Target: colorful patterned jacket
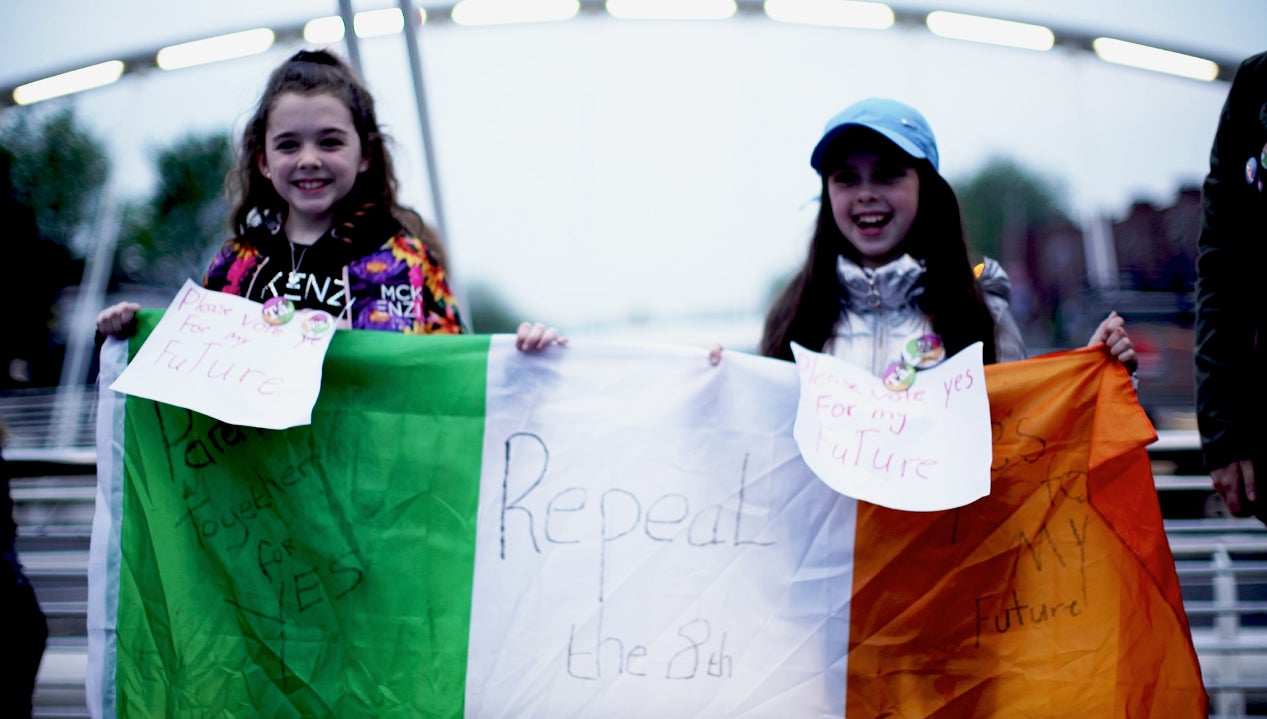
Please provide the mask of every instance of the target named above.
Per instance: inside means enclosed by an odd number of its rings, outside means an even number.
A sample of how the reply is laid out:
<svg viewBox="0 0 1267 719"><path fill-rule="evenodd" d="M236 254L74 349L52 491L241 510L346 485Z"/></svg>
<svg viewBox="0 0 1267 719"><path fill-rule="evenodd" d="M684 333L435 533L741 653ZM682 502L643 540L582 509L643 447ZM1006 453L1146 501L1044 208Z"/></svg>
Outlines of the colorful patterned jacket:
<svg viewBox="0 0 1267 719"><path fill-rule="evenodd" d="M203 280L204 287L262 302L274 296L287 296L300 308L322 308L340 318L340 327L418 334L458 334L462 332L457 305L447 283L444 270L421 241L401 231L372 253L344 263L336 261L325 272L293 272L294 256L271 256L254 245L236 239L228 241L213 260ZM338 242L329 236L319 242Z"/></svg>

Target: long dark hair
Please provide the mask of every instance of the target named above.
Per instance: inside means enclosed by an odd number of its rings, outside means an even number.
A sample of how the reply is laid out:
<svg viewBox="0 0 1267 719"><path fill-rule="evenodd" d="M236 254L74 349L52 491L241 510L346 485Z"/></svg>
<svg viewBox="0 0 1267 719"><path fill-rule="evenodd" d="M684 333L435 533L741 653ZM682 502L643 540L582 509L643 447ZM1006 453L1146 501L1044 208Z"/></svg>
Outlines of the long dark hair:
<svg viewBox="0 0 1267 719"><path fill-rule="evenodd" d="M237 201L230 218L233 229L239 238L250 238L250 229L281 222L288 207L259 169L259 161L264 152L268 121L274 104L282 94L291 93L307 96L325 93L334 96L349 108L368 168L359 174L350 192L335 205L332 222L338 234L345 242L378 245L401 227L391 213L396 204L396 180L384 136L379 127L371 94L345 63L329 52L304 50L296 53L273 71L255 110L243 132L236 168L230 178L231 190Z"/></svg>
<svg viewBox="0 0 1267 719"><path fill-rule="evenodd" d="M969 259L958 202L950 186L926 160L916 160L870 131L860 131L916 167L920 179L917 215L900 250L925 263L924 294L916 301L951 354L977 341L982 341L985 364L996 362L994 323ZM806 262L775 301L767 314L759 351L766 356L792 360L791 341L813 350L821 350L829 340L846 298L835 271L838 255L857 262L861 257L836 226L828 196L827 181L837 165L824 163L819 211ZM841 158L837 139L826 162Z"/></svg>

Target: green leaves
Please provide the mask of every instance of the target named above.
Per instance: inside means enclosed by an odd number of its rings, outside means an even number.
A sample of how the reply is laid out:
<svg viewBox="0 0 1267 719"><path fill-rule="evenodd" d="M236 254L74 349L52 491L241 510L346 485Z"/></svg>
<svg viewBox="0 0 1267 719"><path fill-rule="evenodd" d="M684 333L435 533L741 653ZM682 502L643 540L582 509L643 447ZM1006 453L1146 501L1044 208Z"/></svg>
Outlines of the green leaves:
<svg viewBox="0 0 1267 719"><path fill-rule="evenodd" d="M158 179L151 197L125 206L116 270L119 274L133 281L159 287L176 288L187 278L199 279L213 253L229 235L225 179L232 166L231 140L226 132L200 136L188 136L157 152L155 161Z"/></svg>
<svg viewBox="0 0 1267 719"><path fill-rule="evenodd" d="M102 143L83 128L71 108L67 107L47 115L34 109L10 110L13 119L0 128L0 149L12 156L11 179L17 198L33 208L40 233L44 238L72 247L76 254L85 255L87 248L74 246L76 237L89 223L110 173L109 157Z"/></svg>
<svg viewBox="0 0 1267 719"><path fill-rule="evenodd" d="M971 248L984 255L998 258L1004 256L1002 249L1008 246L1009 240L1052 225L1072 223L1066 212L1059 184L1018 164L1010 159L997 157L990 160L974 174L953 184L960 203L965 235Z"/></svg>

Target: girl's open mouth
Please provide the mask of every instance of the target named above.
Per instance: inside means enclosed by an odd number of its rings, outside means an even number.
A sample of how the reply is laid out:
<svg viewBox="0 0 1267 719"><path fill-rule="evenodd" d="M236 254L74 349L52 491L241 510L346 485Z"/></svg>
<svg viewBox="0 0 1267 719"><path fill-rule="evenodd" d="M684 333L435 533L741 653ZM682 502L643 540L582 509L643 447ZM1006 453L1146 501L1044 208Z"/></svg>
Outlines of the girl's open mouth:
<svg viewBox="0 0 1267 719"><path fill-rule="evenodd" d="M881 228L888 224L892 219L892 213L867 213L854 215L853 220L858 227L864 230Z"/></svg>

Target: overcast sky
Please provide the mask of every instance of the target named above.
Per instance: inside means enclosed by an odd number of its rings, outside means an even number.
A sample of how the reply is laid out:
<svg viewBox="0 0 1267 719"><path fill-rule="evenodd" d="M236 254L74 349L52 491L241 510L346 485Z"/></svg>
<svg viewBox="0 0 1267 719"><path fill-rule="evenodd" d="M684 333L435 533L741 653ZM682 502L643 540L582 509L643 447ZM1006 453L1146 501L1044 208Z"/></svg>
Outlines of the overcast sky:
<svg viewBox="0 0 1267 719"><path fill-rule="evenodd" d="M1133 199L1167 202L1178 186L1200 182L1227 85L1174 78L1109 65L1086 53L1058 49L1043 54L939 39L920 29L846 30L785 25L752 15L718 22L634 22L587 16L564 23L476 28L437 23L422 29L423 60L453 269L459 285L493 284L520 314L579 330L636 318L664 319L706 313L754 316L764 310L771 284L802 260L819 184L807 160L826 118L865 95L890 95L922 109L938 137L944 173L953 180L968 175L993 155L1007 155L1062 185L1074 213L1122 215ZM158 1L21 0L5 2L0 30L0 81L9 83L195 37L338 12L335 0L220 0L214 4ZM270 69L297 47L287 45L258 57L176 72L153 72L69 99L88 126L108 143L114 158L113 193L133 197L149 189L153 151L184 134L239 129ZM976 0L937 5L1191 49L1234 60L1259 51L1267 14L1264 0ZM433 218L404 42L397 37L362 41L364 71L392 137L405 200ZM394 5L358 1L357 10Z"/></svg>

